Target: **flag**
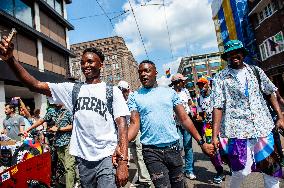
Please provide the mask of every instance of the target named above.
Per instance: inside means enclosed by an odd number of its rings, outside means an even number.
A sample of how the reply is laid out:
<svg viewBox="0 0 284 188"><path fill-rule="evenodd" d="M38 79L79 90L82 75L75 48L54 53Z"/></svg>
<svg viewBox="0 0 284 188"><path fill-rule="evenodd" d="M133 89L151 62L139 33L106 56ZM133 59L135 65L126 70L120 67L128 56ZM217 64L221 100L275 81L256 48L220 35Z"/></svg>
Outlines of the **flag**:
<svg viewBox="0 0 284 188"><path fill-rule="evenodd" d="M270 39L268 39L268 40L270 47L271 52L272 51L276 51L276 48L279 44Z"/></svg>
<svg viewBox="0 0 284 188"><path fill-rule="evenodd" d="M170 78L171 74L170 71L170 67L167 71L166 69L166 77L169 78Z"/></svg>
<svg viewBox="0 0 284 188"><path fill-rule="evenodd" d="M275 35L275 40L278 44L278 42L282 42L283 41L283 37L281 33L279 33Z"/></svg>

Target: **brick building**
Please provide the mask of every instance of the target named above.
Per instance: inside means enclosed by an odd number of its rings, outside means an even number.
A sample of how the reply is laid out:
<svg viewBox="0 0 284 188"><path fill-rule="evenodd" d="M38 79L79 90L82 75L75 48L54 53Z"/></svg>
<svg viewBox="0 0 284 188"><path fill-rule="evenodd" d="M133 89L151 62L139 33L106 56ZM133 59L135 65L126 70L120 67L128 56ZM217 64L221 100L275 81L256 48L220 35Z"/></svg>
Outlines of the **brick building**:
<svg viewBox="0 0 284 188"><path fill-rule="evenodd" d="M66 78L69 77L69 57L74 55L69 49L68 30L72 30L75 28L67 21L66 4L70 4L72 0L0 0L0 36L7 35L14 26L18 32L13 41L15 47L14 54L16 58L33 76L42 81L59 82L66 81ZM40 108L44 115L46 107L46 97L42 95L31 92L20 83L8 66L0 60L0 123L2 126L2 121L5 116L4 111L4 103L10 101L11 97L19 96L25 100L23 101L32 107L30 108Z"/></svg>
<svg viewBox="0 0 284 188"><path fill-rule="evenodd" d="M284 41L283 37L284 31L284 0L249 0L249 6L250 14L249 12L250 19L253 24L255 34L256 42L258 49L258 64L267 74L279 89L280 93L284 96L284 47Z"/></svg>
<svg viewBox="0 0 284 188"><path fill-rule="evenodd" d="M105 59L103 67L101 73L101 79L106 82L116 85L120 80L124 80L128 82L133 90L135 90L140 87L140 82L138 78L138 66L132 54L128 49L122 37L113 36L115 37L112 37L85 42L74 44L71 45L71 50L76 54L76 58L71 59L71 69L70 71L72 76L80 80L84 80L84 76L82 74L80 66L80 62L82 54L85 48L90 47L96 47L100 49L103 53L105 55Z"/></svg>
<svg viewBox="0 0 284 188"><path fill-rule="evenodd" d="M189 91L193 92L194 90L198 92L197 86L196 84L199 78L203 76L208 76L213 77L221 66L221 59L220 54L221 53L217 52L215 53L203 54L199 55L195 55L188 57L186 57L182 58L181 62L178 69L178 73L182 74L188 78L188 81L186 86Z"/></svg>

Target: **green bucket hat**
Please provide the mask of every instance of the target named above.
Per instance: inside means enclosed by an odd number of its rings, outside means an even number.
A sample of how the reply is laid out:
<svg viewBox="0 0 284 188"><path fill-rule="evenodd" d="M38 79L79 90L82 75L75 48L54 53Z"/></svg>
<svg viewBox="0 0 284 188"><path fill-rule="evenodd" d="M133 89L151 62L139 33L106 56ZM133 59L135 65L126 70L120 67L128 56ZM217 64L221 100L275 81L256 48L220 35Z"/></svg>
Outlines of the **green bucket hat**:
<svg viewBox="0 0 284 188"><path fill-rule="evenodd" d="M223 60L227 60L227 56L228 52L235 51L233 50L238 50L242 51L242 52L244 56L244 57L248 55L248 52L243 45L243 43L241 41L237 40L231 40L227 42L224 47L224 52L221 56L221 57Z"/></svg>

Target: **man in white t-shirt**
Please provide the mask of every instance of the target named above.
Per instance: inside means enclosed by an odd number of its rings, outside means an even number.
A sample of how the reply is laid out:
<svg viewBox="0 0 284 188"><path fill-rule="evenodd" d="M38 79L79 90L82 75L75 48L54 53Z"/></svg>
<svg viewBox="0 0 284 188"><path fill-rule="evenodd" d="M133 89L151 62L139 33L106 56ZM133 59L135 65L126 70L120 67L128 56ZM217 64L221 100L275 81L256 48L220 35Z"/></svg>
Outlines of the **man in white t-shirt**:
<svg viewBox="0 0 284 188"><path fill-rule="evenodd" d="M78 164L81 182L81 187L97 187L112 188L118 186L123 186L127 183L128 175L128 169L127 164L128 160L127 147L128 149L127 126L125 116L130 114L128 108L121 92L117 87L113 87L113 117L107 106L106 91L106 84L100 80L100 72L104 59L102 52L95 48L88 48L84 50L81 61L81 69L86 78L86 82L81 87L74 107L72 103L72 94L74 83L49 83L41 82L29 74L16 59L13 55L13 47L7 39L7 37L3 37L0 46L0 58L9 65L19 79L32 91L46 95L56 103L61 103L65 105L68 110L74 112L74 117L72 134L70 144L70 154L75 156ZM115 182L115 170L112 165L111 156L114 152L118 143L124 157L119 157L116 173L117 182ZM115 118L116 126L114 122Z"/></svg>

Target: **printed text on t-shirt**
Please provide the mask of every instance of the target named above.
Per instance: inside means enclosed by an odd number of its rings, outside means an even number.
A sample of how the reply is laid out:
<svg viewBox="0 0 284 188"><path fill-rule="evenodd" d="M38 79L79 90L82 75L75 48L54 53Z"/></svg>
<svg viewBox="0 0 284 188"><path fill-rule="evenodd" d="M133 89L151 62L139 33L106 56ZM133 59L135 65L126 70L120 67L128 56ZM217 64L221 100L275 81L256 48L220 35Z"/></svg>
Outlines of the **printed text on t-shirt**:
<svg viewBox="0 0 284 188"><path fill-rule="evenodd" d="M96 112L103 117L107 121L106 113L107 111L107 105L101 100L95 97L78 97L75 104L76 104L74 113L78 111L79 110L90 110Z"/></svg>

